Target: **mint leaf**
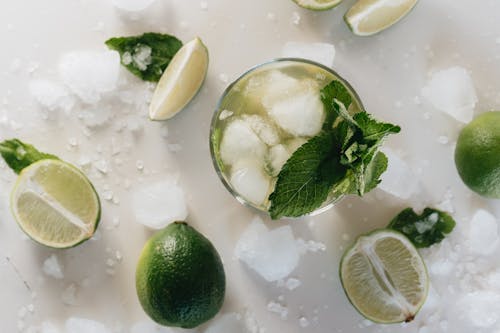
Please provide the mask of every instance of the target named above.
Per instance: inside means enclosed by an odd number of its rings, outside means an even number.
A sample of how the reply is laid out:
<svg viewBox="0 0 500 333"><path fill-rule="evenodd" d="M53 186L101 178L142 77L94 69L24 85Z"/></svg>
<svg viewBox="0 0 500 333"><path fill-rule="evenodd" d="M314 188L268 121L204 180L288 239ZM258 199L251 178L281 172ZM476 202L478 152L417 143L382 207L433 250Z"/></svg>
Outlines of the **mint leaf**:
<svg viewBox="0 0 500 333"><path fill-rule="evenodd" d="M321 100L325 106L326 117L323 128L326 129L331 129L336 120L340 113L342 113L343 109L347 110L352 102L352 99L346 87L339 81L334 80L327 85L321 90L320 95ZM347 114L347 111L344 113Z"/></svg>
<svg viewBox="0 0 500 333"><path fill-rule="evenodd" d="M144 33L143 35L126 37L117 37L109 39L105 43L110 49L118 51L120 55L122 65L135 75L146 81L157 82L170 62L173 57L182 46L182 42L175 37L167 34L151 33Z"/></svg>
<svg viewBox="0 0 500 333"><path fill-rule="evenodd" d="M333 184L341 179L345 175L346 169L338 162L338 156L334 151L336 147L332 131L324 131L312 138L294 152L284 165L279 174L274 192L270 196L271 206L269 210L272 219L277 219L284 216L293 217L298 217L314 210L319 207L327 198Z"/></svg>
<svg viewBox="0 0 500 333"><path fill-rule="evenodd" d="M430 208L425 208L421 215L417 215L412 208L406 208L395 217L390 223L388 228L401 232L407 236L417 248L421 248L428 247L443 240L445 236L453 230L456 224L453 218L445 212Z"/></svg>
<svg viewBox="0 0 500 333"><path fill-rule="evenodd" d="M0 143L0 153L3 158L10 168L17 174L18 174L25 168L35 162L40 160L47 159L59 159L56 156L49 154L44 153L39 151L31 145L24 143L17 139L13 139L11 140L7 140Z"/></svg>

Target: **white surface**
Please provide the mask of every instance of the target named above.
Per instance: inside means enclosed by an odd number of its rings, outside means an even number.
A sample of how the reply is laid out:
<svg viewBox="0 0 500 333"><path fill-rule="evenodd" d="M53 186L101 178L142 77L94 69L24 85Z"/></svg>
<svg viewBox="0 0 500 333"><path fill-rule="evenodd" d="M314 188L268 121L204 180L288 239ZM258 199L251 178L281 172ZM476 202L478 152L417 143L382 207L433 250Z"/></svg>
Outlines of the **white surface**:
<svg viewBox="0 0 500 333"><path fill-rule="evenodd" d="M18 137L74 163L81 163L102 197L112 195L110 200L103 200L103 217L96 237L77 248L61 251L47 249L26 239L13 220L8 208L8 196L16 176L1 164L0 221L0 320L3 332L15 332L50 321L63 332L65 321L71 317L86 318L100 322L111 332L128 332L135 323L148 321L136 298L134 283L135 265L142 246L152 233L135 221L131 207L132 187L151 183L177 172L187 196L190 223L212 240L223 258L227 275L227 296L222 312L252 313L253 323L270 333L327 332L419 332L489 333L499 330L498 312L480 311L497 302L500 293L498 247L490 255L478 256L468 248L469 221L478 207L489 211L499 220L500 202L481 198L468 190L459 179L453 163L453 147L462 124L437 110L420 95L433 72L456 66L464 67L471 73L478 97L474 115L499 107L500 47L500 3L496 0L473 1L459 0L421 0L408 17L385 32L369 38L354 37L341 18L353 1L348 0L332 11L314 13L298 8L292 1L168 0L157 1L143 11L130 14L115 8L111 0L62 0L44 1L24 0L5 2L0 13L0 38L2 42L0 84L0 139ZM417 196L399 200L377 189L363 198L348 197L324 214L295 221L266 222L272 228L289 224L296 237L325 243L326 251L302 256L293 276L303 283L293 291L265 281L233 258L235 244L256 213L240 205L224 188L213 169L208 147L209 123L218 98L227 84L251 66L279 56L287 41L324 42L336 45L335 69L354 86L368 111L378 118L402 125L402 133L389 138L386 145L408 164L422 185ZM119 93L96 92L103 100L94 108L78 101L71 112L47 112L29 95L29 83L36 78L61 83L57 67L62 56L72 52L105 52L104 40L113 36L139 34L146 31L158 31L172 33L185 42L199 35L210 50L210 68L204 87L188 108L167 123L149 122L147 118L147 102L151 89L120 68ZM418 205L447 204L458 224L456 230L440 245L422 252L427 263L434 292L414 322L403 325L382 326L368 323L354 310L345 297L338 278L338 266L342 252L361 233L383 226L404 207ZM64 271L64 279L48 278L43 272L43 262L55 252ZM85 116L96 116L102 109L106 117L93 126L85 126ZM287 307L286 320L267 308L269 304ZM74 291L74 304L65 304L61 296L69 297L68 291Z"/></svg>

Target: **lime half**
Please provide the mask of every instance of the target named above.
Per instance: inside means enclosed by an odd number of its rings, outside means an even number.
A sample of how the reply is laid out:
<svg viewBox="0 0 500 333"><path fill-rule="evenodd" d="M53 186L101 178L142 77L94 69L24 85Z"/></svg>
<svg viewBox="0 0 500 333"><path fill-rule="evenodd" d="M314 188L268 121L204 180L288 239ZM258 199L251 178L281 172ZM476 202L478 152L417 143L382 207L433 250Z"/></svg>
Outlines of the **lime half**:
<svg viewBox="0 0 500 333"><path fill-rule="evenodd" d="M292 0L301 7L308 9L319 11L323 10L327 10L332 8L336 6L343 1L341 0Z"/></svg>
<svg viewBox="0 0 500 333"><path fill-rule="evenodd" d="M428 290L428 278L425 265L413 244L402 233L384 229L359 237L351 248L347 250L342 259L340 266L340 278L346 294L353 305L363 316L372 321L380 323L393 323L413 320L426 298Z"/></svg>
<svg viewBox="0 0 500 333"><path fill-rule="evenodd" d="M11 195L11 207L16 220L24 232L34 240L44 245L55 248L65 248L74 246L88 239L94 234L100 218L100 204L98 196L90 182L84 174L70 164L58 160L46 159L34 163L22 170Z"/></svg>
<svg viewBox="0 0 500 333"><path fill-rule="evenodd" d="M391 26L396 23L409 13L411 9L415 6L418 0L360 0L345 14L344 19L353 33L360 36L368 36L379 32Z"/></svg>
<svg viewBox="0 0 500 333"><path fill-rule="evenodd" d="M165 120L174 116L186 106L196 94L200 88L205 78L207 72L209 59L208 55L208 51L206 47L199 38L195 39L184 45L175 55L161 77L159 82L153 95L149 110L150 120Z"/></svg>

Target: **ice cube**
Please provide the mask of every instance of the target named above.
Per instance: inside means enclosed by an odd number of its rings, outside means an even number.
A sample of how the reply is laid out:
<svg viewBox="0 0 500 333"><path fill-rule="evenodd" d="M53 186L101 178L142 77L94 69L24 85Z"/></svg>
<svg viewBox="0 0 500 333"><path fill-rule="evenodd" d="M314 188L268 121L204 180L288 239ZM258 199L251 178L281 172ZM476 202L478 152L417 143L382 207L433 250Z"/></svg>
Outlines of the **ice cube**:
<svg viewBox="0 0 500 333"><path fill-rule="evenodd" d="M40 327L40 333L60 333L60 331L55 325L48 321L46 321L42 323Z"/></svg>
<svg viewBox="0 0 500 333"><path fill-rule="evenodd" d="M459 301L460 307L472 325L478 328L490 328L500 320L500 295L491 291L478 291L476 292L470 293L462 297Z"/></svg>
<svg viewBox="0 0 500 333"><path fill-rule="evenodd" d="M401 159L398 155L388 148L384 148L383 152L388 158L388 166L386 171L381 175L381 182L378 187L382 190L392 195L405 200L411 197L419 189L419 181L415 174L411 170L406 162Z"/></svg>
<svg viewBox="0 0 500 333"><path fill-rule="evenodd" d="M247 100L251 100L255 104L260 106L262 105L268 108L273 105L275 100L280 99L284 96L293 95L296 91L300 89L299 80L281 72L280 70L272 70L270 71L255 75L250 78L244 89L244 95Z"/></svg>
<svg viewBox="0 0 500 333"><path fill-rule="evenodd" d="M120 71L120 57L118 53L114 51L75 51L63 55L59 64L59 73L64 82L70 89L74 93L84 102L90 104L94 104L102 99L103 94L113 91L116 89Z"/></svg>
<svg viewBox="0 0 500 333"><path fill-rule="evenodd" d="M282 57L291 58L299 58L308 59L319 63L324 65L328 67L332 67L334 62L335 54L335 49L334 45L327 43L287 42L284 46L282 50Z"/></svg>
<svg viewBox="0 0 500 333"><path fill-rule="evenodd" d="M261 166L260 162L254 160L250 160L242 160L236 163L232 168L231 173L230 182L235 191L250 202L258 206L264 204L267 198L270 189L271 181L270 177L266 174Z"/></svg>
<svg viewBox="0 0 500 333"><path fill-rule="evenodd" d="M222 161L227 165L231 165L244 158L253 158L257 160L263 160L267 149L265 144L252 129L247 122L240 119L235 119L227 125L224 131L220 146L220 153Z"/></svg>
<svg viewBox="0 0 500 333"><path fill-rule="evenodd" d="M490 212L480 209L476 211L471 220L468 235L471 249L475 254L486 255L493 253L497 248L499 243L498 226L497 219Z"/></svg>
<svg viewBox="0 0 500 333"><path fill-rule="evenodd" d="M117 8L121 10L132 12L141 11L147 8L153 4L156 0L112 0L113 5Z"/></svg>
<svg viewBox="0 0 500 333"><path fill-rule="evenodd" d="M319 92L312 89L306 89L292 95L284 97L280 100L275 102L268 110L269 114L273 119L282 129L295 136L314 136L320 131L325 117L323 104L321 103Z"/></svg>
<svg viewBox="0 0 500 333"><path fill-rule="evenodd" d="M249 126L260 139L262 141L268 145L276 145L280 139L275 127L264 119L264 118L258 115L244 115L242 118Z"/></svg>
<svg viewBox="0 0 500 333"><path fill-rule="evenodd" d="M270 148L266 159L268 162L268 167L271 172L271 176L277 176L281 170L283 166L289 158L291 154L284 145L280 144Z"/></svg>
<svg viewBox="0 0 500 333"><path fill-rule="evenodd" d="M87 319L74 317L71 317L66 321L65 326L66 332L71 333L111 333L102 323L95 321Z"/></svg>
<svg viewBox="0 0 500 333"><path fill-rule="evenodd" d="M422 95L437 109L448 114L463 123L467 123L471 121L473 117L474 108L478 100L473 82L467 70L458 66L435 72L427 84L422 90Z"/></svg>
<svg viewBox="0 0 500 333"><path fill-rule="evenodd" d="M39 104L51 111L61 110L67 113L74 107L75 101L73 97L65 87L55 82L43 79L39 79L33 80L29 83L29 90L31 94L36 100Z"/></svg>
<svg viewBox="0 0 500 333"><path fill-rule="evenodd" d="M266 280L271 282L286 278L290 274L294 271L299 262L299 252L297 244L290 226L283 226L270 231L259 217L255 217L243 233L236 246L235 251L235 256L249 267L255 271Z"/></svg>
<svg viewBox="0 0 500 333"><path fill-rule="evenodd" d="M142 187L136 190L133 195L133 206L134 212L137 222L153 229L160 229L175 221L184 221L187 217L188 213L184 191L178 183L176 178L171 175L160 181Z"/></svg>
<svg viewBox="0 0 500 333"><path fill-rule="evenodd" d="M53 254L43 262L43 270L46 275L53 277L57 279L61 279L65 277L63 273L57 257L55 254Z"/></svg>
<svg viewBox="0 0 500 333"><path fill-rule="evenodd" d="M248 331L242 318L240 314L234 313L227 313L217 318L211 322L210 326L206 329L204 333L244 333Z"/></svg>

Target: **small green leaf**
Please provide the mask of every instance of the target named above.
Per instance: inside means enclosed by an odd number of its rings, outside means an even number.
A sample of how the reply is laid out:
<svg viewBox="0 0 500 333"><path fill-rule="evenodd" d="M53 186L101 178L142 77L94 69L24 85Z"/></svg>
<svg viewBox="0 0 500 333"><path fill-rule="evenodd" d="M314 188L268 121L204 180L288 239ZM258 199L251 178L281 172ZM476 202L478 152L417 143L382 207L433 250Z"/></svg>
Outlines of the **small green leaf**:
<svg viewBox="0 0 500 333"><path fill-rule="evenodd" d="M40 160L47 159L60 159L53 155L44 153L39 151L30 144L26 144L17 139L10 139L12 140L7 140L0 143L0 153L9 167L17 174L18 174L25 168L35 162Z"/></svg>
<svg viewBox="0 0 500 333"><path fill-rule="evenodd" d="M412 208L406 208L395 217L390 223L388 228L401 232L407 236L412 241L416 247L420 248L429 247L434 244L441 242L454 228L456 224L453 218L445 212L430 208L425 208L421 215L417 215Z"/></svg>
<svg viewBox="0 0 500 333"><path fill-rule="evenodd" d="M321 90L320 94L321 100L323 103L326 115L326 117L323 128L326 129L331 129L335 121L341 112L342 114L344 109L347 110L352 102L352 99L348 91L343 84L339 81L333 80ZM344 115L348 113L345 110Z"/></svg>
<svg viewBox="0 0 500 333"><path fill-rule="evenodd" d="M105 43L110 49L118 51L120 55L122 65L126 67L130 72L146 81L157 82L170 62L173 57L182 46L182 42L175 37L167 34L151 33L144 33L143 35L126 37L117 37L109 39Z"/></svg>

